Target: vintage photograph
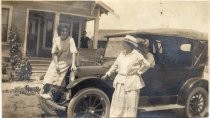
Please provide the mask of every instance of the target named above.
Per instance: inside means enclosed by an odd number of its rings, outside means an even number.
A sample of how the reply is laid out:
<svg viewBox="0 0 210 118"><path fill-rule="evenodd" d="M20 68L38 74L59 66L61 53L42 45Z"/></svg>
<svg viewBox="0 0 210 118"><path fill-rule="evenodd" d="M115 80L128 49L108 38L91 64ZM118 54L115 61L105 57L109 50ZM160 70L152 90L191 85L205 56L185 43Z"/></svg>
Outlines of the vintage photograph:
<svg viewBox="0 0 210 118"><path fill-rule="evenodd" d="M209 60L208 55L208 19L210 15L209 2L206 0L201 1L197 0L101 0L54 0L50 1L46 0L26 0L22 1L16 0L2 0L1 3L1 64L2 118L200 118L209 117L209 95L208 90L209 86L208 65Z"/></svg>

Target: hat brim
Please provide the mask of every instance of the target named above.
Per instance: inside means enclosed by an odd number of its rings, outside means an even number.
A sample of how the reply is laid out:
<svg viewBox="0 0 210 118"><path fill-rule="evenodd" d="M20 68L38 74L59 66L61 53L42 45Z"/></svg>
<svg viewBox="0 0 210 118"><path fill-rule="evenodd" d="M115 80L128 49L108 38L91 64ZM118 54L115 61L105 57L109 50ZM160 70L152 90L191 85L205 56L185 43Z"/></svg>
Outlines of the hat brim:
<svg viewBox="0 0 210 118"><path fill-rule="evenodd" d="M129 43L136 47L138 47L138 44L129 40L130 39L128 39L124 40L124 41Z"/></svg>

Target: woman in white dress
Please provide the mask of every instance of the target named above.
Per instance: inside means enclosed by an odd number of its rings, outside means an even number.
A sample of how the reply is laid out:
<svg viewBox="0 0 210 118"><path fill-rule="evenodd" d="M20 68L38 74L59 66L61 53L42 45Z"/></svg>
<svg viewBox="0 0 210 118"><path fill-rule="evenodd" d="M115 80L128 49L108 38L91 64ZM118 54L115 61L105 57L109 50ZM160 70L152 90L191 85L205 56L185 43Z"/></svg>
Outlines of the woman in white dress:
<svg viewBox="0 0 210 118"><path fill-rule="evenodd" d="M137 113L139 98L140 89L144 87L145 85L142 78L141 79L141 74L145 72L150 66L149 62L145 59L143 55L134 48L138 47L137 40L137 39L132 36L128 35L126 35L123 42L124 52L120 53L115 62L109 70L101 79L105 79L109 76L114 72L118 73L113 83L113 88L114 86L115 90L113 94L112 99L110 111L110 118L115 117L119 118L124 117L136 117Z"/></svg>
<svg viewBox="0 0 210 118"><path fill-rule="evenodd" d="M64 83L64 79L69 67L71 66L71 71L75 71L76 70L75 61L75 55L77 52L77 51L74 40L71 36L69 36L70 33L69 28L68 26L61 24L58 27L57 31L58 33L58 37L54 38L53 41L52 52L51 50L53 60L52 60L50 65L46 73L44 78L43 83L44 84L43 89L40 93L41 96L46 99L50 99L51 97L49 93L49 90L46 90L46 85L50 85L48 87L53 85L54 86L62 87Z"/></svg>

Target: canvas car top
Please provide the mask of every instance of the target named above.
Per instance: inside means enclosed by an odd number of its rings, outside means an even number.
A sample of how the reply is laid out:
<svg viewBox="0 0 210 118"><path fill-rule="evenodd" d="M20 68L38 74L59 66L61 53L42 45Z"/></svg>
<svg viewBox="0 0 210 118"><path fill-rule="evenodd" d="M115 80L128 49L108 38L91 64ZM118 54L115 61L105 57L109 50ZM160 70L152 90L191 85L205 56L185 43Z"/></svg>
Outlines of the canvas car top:
<svg viewBox="0 0 210 118"><path fill-rule="evenodd" d="M204 33L192 30L186 29L175 29L169 28L166 28L162 29L149 29L143 30L131 31L119 33L110 34L105 36L107 38L118 37L122 37L126 35L156 35L173 36L181 37L197 40L204 40L208 41L208 34L206 33Z"/></svg>

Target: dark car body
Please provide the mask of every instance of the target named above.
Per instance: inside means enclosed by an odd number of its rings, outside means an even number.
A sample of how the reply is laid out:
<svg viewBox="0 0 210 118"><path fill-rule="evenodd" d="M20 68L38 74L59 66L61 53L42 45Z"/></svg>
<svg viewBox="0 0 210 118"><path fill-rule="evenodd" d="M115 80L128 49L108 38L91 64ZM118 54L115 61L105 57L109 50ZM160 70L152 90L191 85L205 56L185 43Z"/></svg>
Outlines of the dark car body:
<svg viewBox="0 0 210 118"><path fill-rule="evenodd" d="M146 86L141 91L141 96L148 96L150 104L169 104L173 103L174 104L177 102L182 86L184 86L188 80L196 77L201 78L207 57L207 46L208 44L207 39L207 35L196 34L195 32L174 30L166 30L160 29L158 30L141 31L126 33L124 34L129 34L137 38L139 37L149 39L150 43L149 47L150 51L154 56L156 64L154 68L149 69L147 72L143 74L143 78L145 82ZM106 37L110 38L117 37L122 37L126 35L120 34L116 34L114 35L110 35ZM191 49L186 51L181 50L181 46L185 45L187 44Z"/></svg>

